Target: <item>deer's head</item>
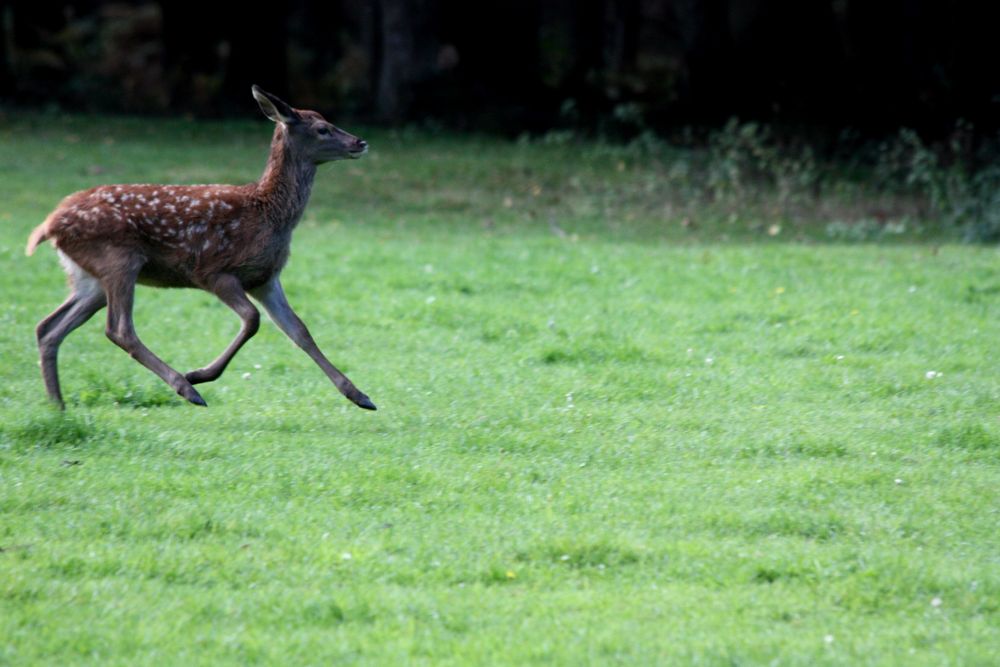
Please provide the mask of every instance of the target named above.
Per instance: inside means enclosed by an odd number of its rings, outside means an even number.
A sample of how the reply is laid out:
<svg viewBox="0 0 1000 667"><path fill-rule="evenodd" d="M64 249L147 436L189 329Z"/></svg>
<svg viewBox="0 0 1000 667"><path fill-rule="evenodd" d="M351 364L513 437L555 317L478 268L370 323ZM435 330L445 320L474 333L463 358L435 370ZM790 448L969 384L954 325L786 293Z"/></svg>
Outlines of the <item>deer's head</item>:
<svg viewBox="0 0 1000 667"><path fill-rule="evenodd" d="M251 90L265 116L285 127L287 139L296 154L317 164L342 159L356 159L362 157L368 150L367 142L340 129L327 121L316 111L294 109L279 98L254 85Z"/></svg>

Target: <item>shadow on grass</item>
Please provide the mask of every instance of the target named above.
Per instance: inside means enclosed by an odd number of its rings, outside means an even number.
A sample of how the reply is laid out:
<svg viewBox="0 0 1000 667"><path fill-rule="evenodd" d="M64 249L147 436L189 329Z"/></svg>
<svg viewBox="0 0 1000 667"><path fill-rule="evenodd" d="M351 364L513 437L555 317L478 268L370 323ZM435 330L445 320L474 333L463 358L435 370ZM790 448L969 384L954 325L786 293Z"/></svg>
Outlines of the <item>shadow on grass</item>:
<svg viewBox="0 0 1000 667"><path fill-rule="evenodd" d="M35 448L52 449L77 447L103 436L103 430L94 424L93 419L51 409L25 415L11 423L0 425L0 445L15 452L23 453Z"/></svg>
<svg viewBox="0 0 1000 667"><path fill-rule="evenodd" d="M117 383L113 380L95 373L88 373L85 377L87 386L71 398L71 404L89 407L112 404L132 408L175 407L185 405L184 401L178 397L165 386L158 383L143 384Z"/></svg>

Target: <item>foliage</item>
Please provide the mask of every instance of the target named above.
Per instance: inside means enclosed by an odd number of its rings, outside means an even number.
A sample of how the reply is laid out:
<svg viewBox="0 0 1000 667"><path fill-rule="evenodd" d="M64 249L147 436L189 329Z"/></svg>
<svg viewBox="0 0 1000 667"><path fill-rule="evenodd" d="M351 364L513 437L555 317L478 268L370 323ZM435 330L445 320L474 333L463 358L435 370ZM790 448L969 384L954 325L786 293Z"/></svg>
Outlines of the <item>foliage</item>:
<svg viewBox="0 0 1000 667"><path fill-rule="evenodd" d="M735 117L729 121L723 129L712 134L709 142L708 165L706 171L706 185L715 197L742 206L752 202L756 194L773 192L782 211L787 215L788 207L796 199L809 197L818 185L821 176L811 147L805 146L796 149L778 147L770 128L751 122L741 124Z"/></svg>
<svg viewBox="0 0 1000 667"><path fill-rule="evenodd" d="M267 124L57 118L18 120L0 129L0 358L0 664L702 664L881 665L991 664L1000 638L1000 570L996 565L997 484L1000 479L1000 366L990 334L1000 313L1000 269L991 248L914 241L912 230L886 244L824 245L824 223L813 220L803 244L767 236L768 217L734 226L704 199L681 211L682 190L664 189L665 175L690 173L695 158L660 146L657 158L602 143L543 144L405 133L360 132L373 146L368 160L323 167L285 274L287 292L322 347L380 406L374 414L350 406L306 357L271 326L264 326L218 382L204 386L208 409L190 407L106 339L97 320L67 339L60 360L69 413L57 416L45 404L31 328L63 298L63 278L49 248L25 259L23 239L63 194L101 181L225 182L254 179L263 163ZM139 288L135 319L150 348L184 371L223 350L239 326L230 311L203 293Z"/></svg>
<svg viewBox="0 0 1000 667"><path fill-rule="evenodd" d="M880 175L885 182L905 186L927 198L932 209L945 223L961 230L967 240L978 242L1000 242L1000 140L999 136L994 142L980 142L977 148L979 156L971 156L973 127L966 123L958 123L945 149L935 150L926 144L914 130L902 129L896 140L883 144L878 165Z"/></svg>
<svg viewBox="0 0 1000 667"><path fill-rule="evenodd" d="M779 220L814 219L832 214L835 219L824 227L829 238L844 241L889 239L926 226L940 232L957 232L965 241L988 243L1000 242L1000 136L993 140L976 139L973 126L959 122L946 145L936 148L925 143L917 132L907 129L874 147L859 145L853 156L819 160L809 143L788 138L769 126L733 119L709 135L705 148L692 150L687 156L669 155L671 178L685 184L686 195L703 205L709 201L730 215L769 215ZM663 155L668 149L666 143L646 130L629 145L632 151L642 155ZM858 140L845 135L847 149ZM558 135L564 144L572 136ZM865 180L858 180L850 174L861 174ZM840 204L831 211L829 203ZM855 205L844 210L852 199Z"/></svg>

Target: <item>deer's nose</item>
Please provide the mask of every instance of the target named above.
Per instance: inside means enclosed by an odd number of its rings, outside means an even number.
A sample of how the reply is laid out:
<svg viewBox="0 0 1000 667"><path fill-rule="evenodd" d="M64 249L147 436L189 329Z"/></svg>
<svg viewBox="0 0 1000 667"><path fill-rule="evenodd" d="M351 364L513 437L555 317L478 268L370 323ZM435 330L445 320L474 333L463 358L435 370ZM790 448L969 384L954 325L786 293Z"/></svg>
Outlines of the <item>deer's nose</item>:
<svg viewBox="0 0 1000 667"><path fill-rule="evenodd" d="M359 149L359 150L363 150L367 148L368 144L365 140L359 139L356 142Z"/></svg>

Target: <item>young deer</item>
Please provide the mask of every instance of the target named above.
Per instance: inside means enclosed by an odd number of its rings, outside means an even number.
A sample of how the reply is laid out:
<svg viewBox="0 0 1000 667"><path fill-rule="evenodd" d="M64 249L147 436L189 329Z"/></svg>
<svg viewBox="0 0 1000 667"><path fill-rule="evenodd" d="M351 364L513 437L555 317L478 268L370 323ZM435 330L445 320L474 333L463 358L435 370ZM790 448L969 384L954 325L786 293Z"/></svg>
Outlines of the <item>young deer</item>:
<svg viewBox="0 0 1000 667"><path fill-rule="evenodd" d="M254 85L252 92L264 114L276 123L266 168L260 181L241 186L217 185L129 185L103 186L69 195L30 236L26 251L29 256L42 241L51 239L69 276L72 293L62 305L38 324L36 331L45 386L50 399L64 409L57 373L58 347L65 337L107 304L108 309L106 335L193 404L207 405L192 385L217 380L238 350L259 330L259 313L246 294L260 302L274 322L321 367L340 392L360 407L375 410L375 404L327 360L287 301L278 277L288 258L292 232L304 212L319 163L362 156L368 151L366 142L330 124L318 112L296 109ZM239 315L243 325L233 342L209 366L182 375L158 358L136 336L132 314L135 283L163 287L196 287L212 293Z"/></svg>

